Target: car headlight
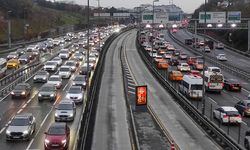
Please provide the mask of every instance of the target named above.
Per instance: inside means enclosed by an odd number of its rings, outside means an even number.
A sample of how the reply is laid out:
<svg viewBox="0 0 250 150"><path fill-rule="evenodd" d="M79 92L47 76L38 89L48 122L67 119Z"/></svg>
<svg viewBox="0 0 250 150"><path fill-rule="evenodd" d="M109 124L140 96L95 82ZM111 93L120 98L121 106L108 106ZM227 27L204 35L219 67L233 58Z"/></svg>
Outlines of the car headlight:
<svg viewBox="0 0 250 150"><path fill-rule="evenodd" d="M10 131L8 130L6 130L6 134L10 134Z"/></svg>
<svg viewBox="0 0 250 150"><path fill-rule="evenodd" d="M71 84L76 85L76 83L74 82Z"/></svg>
<svg viewBox="0 0 250 150"><path fill-rule="evenodd" d="M73 117L73 113L72 113L68 116Z"/></svg>
<svg viewBox="0 0 250 150"><path fill-rule="evenodd" d="M61 84L59 82L55 84L58 86Z"/></svg>
<svg viewBox="0 0 250 150"><path fill-rule="evenodd" d="M25 91L24 90L21 94L21 95L25 95Z"/></svg>
<svg viewBox="0 0 250 150"><path fill-rule="evenodd" d="M86 82L83 82L83 85L86 85Z"/></svg>
<svg viewBox="0 0 250 150"><path fill-rule="evenodd" d="M63 145L64 144L66 143L66 139L65 139L61 141Z"/></svg>
<svg viewBox="0 0 250 150"><path fill-rule="evenodd" d="M11 95L14 95L14 92L12 90Z"/></svg>
<svg viewBox="0 0 250 150"><path fill-rule="evenodd" d="M38 96L41 97L42 96L39 92Z"/></svg>
<svg viewBox="0 0 250 150"><path fill-rule="evenodd" d="M45 139L45 143L47 143L47 144L51 142L47 139Z"/></svg>
<svg viewBox="0 0 250 150"><path fill-rule="evenodd" d="M43 80L46 80L46 77L43 77Z"/></svg>
<svg viewBox="0 0 250 150"><path fill-rule="evenodd" d="M28 130L26 130L22 133L24 134L28 134Z"/></svg>
<svg viewBox="0 0 250 150"><path fill-rule="evenodd" d="M50 94L50 97L54 97L54 94Z"/></svg>
<svg viewBox="0 0 250 150"><path fill-rule="evenodd" d="M70 99L70 95L68 94L67 93L66 98Z"/></svg>
<svg viewBox="0 0 250 150"><path fill-rule="evenodd" d="M55 113L55 117L58 117L58 115L59 114Z"/></svg>

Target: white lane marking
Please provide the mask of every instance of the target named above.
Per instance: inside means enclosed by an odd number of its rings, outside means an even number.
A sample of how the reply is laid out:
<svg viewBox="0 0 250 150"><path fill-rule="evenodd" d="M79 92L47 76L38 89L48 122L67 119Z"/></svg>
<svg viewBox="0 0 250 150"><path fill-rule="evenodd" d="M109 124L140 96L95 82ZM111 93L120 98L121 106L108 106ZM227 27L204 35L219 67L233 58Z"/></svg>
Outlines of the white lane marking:
<svg viewBox="0 0 250 150"><path fill-rule="evenodd" d="M128 86L128 90L129 89L135 90L135 87L131 86Z"/></svg>
<svg viewBox="0 0 250 150"><path fill-rule="evenodd" d="M243 90L249 94L250 94L250 91L249 91L244 88L241 89Z"/></svg>
<svg viewBox="0 0 250 150"><path fill-rule="evenodd" d="M217 104L217 102L213 99L210 97L207 98L210 99L213 103Z"/></svg>
<svg viewBox="0 0 250 150"><path fill-rule="evenodd" d="M63 90L64 92L66 88L69 84L69 82L64 86Z"/></svg>
<svg viewBox="0 0 250 150"><path fill-rule="evenodd" d="M128 82L128 86L129 85L135 86L135 83L131 82Z"/></svg>
<svg viewBox="0 0 250 150"><path fill-rule="evenodd" d="M29 150L29 149L31 146L34 140L34 137L30 142L27 148L25 149L28 150Z"/></svg>
<svg viewBox="0 0 250 150"><path fill-rule="evenodd" d="M28 100L27 103L27 104L30 103L33 98L32 98Z"/></svg>
<svg viewBox="0 0 250 150"><path fill-rule="evenodd" d="M128 93L135 94L135 91L129 91L128 89Z"/></svg>
<svg viewBox="0 0 250 150"><path fill-rule="evenodd" d="M6 128L7 127L3 127L0 131L0 134L2 134L2 133Z"/></svg>
<svg viewBox="0 0 250 150"><path fill-rule="evenodd" d="M22 107L17 113L18 114L22 112L23 111Z"/></svg>
<svg viewBox="0 0 250 150"><path fill-rule="evenodd" d="M27 105L27 103L23 105L22 108L23 110Z"/></svg>
<svg viewBox="0 0 250 150"><path fill-rule="evenodd" d="M242 121L242 123L246 125L247 126L248 126L246 122Z"/></svg>
<svg viewBox="0 0 250 150"><path fill-rule="evenodd" d="M242 100L238 98L239 97L234 96L232 97L238 101Z"/></svg>

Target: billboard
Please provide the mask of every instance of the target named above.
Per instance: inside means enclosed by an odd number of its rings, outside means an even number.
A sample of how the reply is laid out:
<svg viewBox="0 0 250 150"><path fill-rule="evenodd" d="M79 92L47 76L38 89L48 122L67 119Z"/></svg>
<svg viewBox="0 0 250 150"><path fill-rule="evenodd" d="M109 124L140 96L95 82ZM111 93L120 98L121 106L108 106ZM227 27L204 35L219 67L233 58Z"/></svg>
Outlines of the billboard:
<svg viewBox="0 0 250 150"><path fill-rule="evenodd" d="M205 17L206 19L206 23L225 23L226 21L226 13L224 12L206 12L206 18L205 16L205 12L199 12L199 23L205 23Z"/></svg>
<svg viewBox="0 0 250 150"><path fill-rule="evenodd" d="M136 106L148 105L147 104L147 86L145 85L141 86L136 86Z"/></svg>
<svg viewBox="0 0 250 150"><path fill-rule="evenodd" d="M241 21L241 12L239 11L229 11L228 14L228 23L240 23Z"/></svg>

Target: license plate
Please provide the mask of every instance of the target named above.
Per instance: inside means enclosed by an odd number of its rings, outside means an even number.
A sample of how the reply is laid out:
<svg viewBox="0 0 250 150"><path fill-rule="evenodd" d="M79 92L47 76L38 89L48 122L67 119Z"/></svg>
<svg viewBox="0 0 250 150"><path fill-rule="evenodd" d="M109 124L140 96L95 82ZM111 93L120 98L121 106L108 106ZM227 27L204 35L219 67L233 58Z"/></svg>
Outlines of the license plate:
<svg viewBox="0 0 250 150"><path fill-rule="evenodd" d="M15 139L21 138L18 136L13 136L14 140Z"/></svg>
<svg viewBox="0 0 250 150"><path fill-rule="evenodd" d="M55 147L60 145L58 144L52 144L52 146L56 146Z"/></svg>

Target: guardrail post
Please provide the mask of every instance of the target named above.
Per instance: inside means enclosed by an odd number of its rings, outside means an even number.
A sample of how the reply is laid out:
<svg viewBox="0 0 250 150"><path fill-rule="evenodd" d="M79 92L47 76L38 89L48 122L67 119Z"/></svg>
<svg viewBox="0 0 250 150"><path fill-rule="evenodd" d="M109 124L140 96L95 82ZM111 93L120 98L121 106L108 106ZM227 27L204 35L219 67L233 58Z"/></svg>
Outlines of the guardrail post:
<svg viewBox="0 0 250 150"><path fill-rule="evenodd" d="M213 113L213 107L211 102L210 109L210 120L212 120L213 115L212 111Z"/></svg>
<svg viewBox="0 0 250 150"><path fill-rule="evenodd" d="M229 136L230 125L229 127L230 121L230 117L229 115L228 122L229 124L227 126L227 133Z"/></svg>
<svg viewBox="0 0 250 150"><path fill-rule="evenodd" d="M240 140L241 130L241 124L239 124L238 137L238 144L240 144Z"/></svg>

